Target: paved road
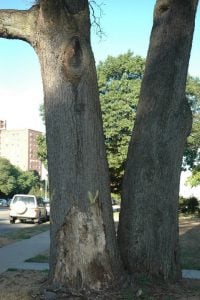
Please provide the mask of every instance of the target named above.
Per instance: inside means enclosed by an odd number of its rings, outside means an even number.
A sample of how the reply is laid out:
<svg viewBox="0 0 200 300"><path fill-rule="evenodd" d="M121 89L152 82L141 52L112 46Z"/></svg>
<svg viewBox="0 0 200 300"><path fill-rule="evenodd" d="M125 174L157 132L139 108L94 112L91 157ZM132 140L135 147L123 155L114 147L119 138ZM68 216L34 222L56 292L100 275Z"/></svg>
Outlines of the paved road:
<svg viewBox="0 0 200 300"><path fill-rule="evenodd" d="M0 208L0 233L3 234L12 231L12 232L20 228L26 228L31 227L38 226L37 224L27 223L21 223L18 221L17 220L15 224L10 224L9 219L9 209L7 208Z"/></svg>

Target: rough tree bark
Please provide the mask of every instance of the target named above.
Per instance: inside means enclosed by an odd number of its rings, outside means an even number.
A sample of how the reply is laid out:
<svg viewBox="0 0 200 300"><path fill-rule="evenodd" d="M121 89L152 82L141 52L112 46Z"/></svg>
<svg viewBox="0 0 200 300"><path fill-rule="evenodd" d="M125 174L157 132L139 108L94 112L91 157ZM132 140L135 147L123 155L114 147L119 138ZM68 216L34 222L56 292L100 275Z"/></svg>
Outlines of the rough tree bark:
<svg viewBox="0 0 200 300"><path fill-rule="evenodd" d="M194 27L195 14L198 0L157 0L154 13L154 19L146 65L135 124L129 149L123 185L121 210L118 234L121 255L126 268L131 273L141 273L173 280L181 276L179 260L178 229L178 206L179 182L183 152L186 140L191 128L192 119L191 114L185 95L185 87Z"/></svg>
<svg viewBox="0 0 200 300"><path fill-rule="evenodd" d="M88 0L42 0L28 11L0 10L0 37L21 39L31 44L37 53L40 61L44 92L46 129L48 154L49 177L51 200L51 228L50 265L50 279L52 283L79 289L85 288L96 289L107 287L119 277L121 266L117 246L110 198L108 168L106 158L98 93L95 65L90 43L90 25Z"/></svg>

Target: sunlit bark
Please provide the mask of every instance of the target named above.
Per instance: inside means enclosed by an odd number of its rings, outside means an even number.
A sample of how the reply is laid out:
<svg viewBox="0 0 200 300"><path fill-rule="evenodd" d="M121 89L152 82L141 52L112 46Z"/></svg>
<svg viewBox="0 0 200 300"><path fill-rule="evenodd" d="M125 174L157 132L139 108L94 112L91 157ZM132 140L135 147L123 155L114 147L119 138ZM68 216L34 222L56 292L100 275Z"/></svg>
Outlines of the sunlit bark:
<svg viewBox="0 0 200 300"><path fill-rule="evenodd" d="M61 284L71 288L82 289L82 288L97 289L108 287L121 276L121 266L117 248L110 196L108 168L106 158L96 75L95 65L90 43L90 23L88 3L86 0L66 1L51 1L41 0L40 4L27 11L0 11L0 36L7 38L17 38L28 41L34 48L38 55L40 63L44 90L45 114L51 205L51 236L50 259L50 280L55 284Z"/></svg>

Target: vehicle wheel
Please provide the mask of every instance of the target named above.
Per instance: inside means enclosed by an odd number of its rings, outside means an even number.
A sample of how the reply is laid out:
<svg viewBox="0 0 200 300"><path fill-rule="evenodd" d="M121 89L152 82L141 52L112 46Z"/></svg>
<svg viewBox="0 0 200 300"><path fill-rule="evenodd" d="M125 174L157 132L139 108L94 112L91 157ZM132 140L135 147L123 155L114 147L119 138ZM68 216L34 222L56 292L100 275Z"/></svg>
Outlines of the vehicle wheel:
<svg viewBox="0 0 200 300"><path fill-rule="evenodd" d="M45 222L49 221L49 216L47 215L47 211L46 213Z"/></svg>
<svg viewBox="0 0 200 300"><path fill-rule="evenodd" d="M42 222L41 215L39 215L38 220L38 222L36 223L41 224Z"/></svg>
<svg viewBox="0 0 200 300"><path fill-rule="evenodd" d="M17 218L10 218L10 223L13 224L15 223L16 219Z"/></svg>

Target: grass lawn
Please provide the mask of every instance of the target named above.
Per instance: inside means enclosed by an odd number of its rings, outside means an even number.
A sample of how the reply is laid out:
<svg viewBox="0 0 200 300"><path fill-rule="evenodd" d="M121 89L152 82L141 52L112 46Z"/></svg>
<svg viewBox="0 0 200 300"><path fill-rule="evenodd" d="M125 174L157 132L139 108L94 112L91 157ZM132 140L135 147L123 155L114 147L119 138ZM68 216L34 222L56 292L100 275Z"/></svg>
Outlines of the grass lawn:
<svg viewBox="0 0 200 300"><path fill-rule="evenodd" d="M42 253L37 255L34 257L27 259L26 262L30 262L43 263L48 263L49 261L49 251L46 251Z"/></svg>
<svg viewBox="0 0 200 300"><path fill-rule="evenodd" d="M187 217L181 216L180 219L179 232L180 230L180 237L181 259L181 263L182 269L191 269L200 270L200 218L191 217L191 216Z"/></svg>
<svg viewBox="0 0 200 300"><path fill-rule="evenodd" d="M28 239L35 235L43 232L49 230L50 227L49 222L48 223L44 223L33 227L26 228L22 228L14 231L15 232L10 232L2 234L0 232L0 247L1 247L23 239Z"/></svg>

